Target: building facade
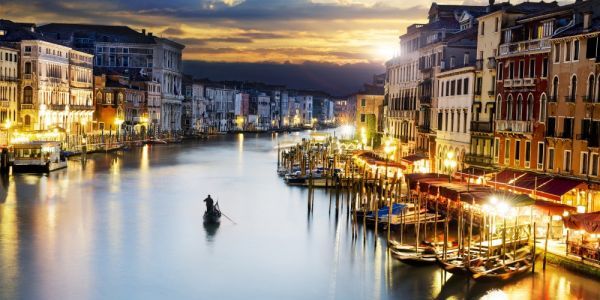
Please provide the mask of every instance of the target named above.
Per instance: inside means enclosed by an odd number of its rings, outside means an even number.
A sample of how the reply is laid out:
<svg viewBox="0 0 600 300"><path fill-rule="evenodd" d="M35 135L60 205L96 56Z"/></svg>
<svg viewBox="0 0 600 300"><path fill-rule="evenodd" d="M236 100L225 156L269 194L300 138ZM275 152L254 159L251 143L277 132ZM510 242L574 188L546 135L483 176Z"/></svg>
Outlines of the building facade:
<svg viewBox="0 0 600 300"><path fill-rule="evenodd" d="M19 78L19 52L16 48L1 46L0 44L0 123L2 124L11 126L17 123L18 102Z"/></svg>

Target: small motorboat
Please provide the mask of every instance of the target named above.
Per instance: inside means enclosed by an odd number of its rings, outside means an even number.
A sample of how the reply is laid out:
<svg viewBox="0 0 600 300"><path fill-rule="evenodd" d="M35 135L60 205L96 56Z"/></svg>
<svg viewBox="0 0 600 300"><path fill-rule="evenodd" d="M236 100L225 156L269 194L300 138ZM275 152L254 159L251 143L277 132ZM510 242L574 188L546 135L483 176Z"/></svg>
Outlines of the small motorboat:
<svg viewBox="0 0 600 300"><path fill-rule="evenodd" d="M205 211L204 216L203 214L204 223L210 223L214 224L220 222L221 212L218 204L217 202L209 212L209 210Z"/></svg>

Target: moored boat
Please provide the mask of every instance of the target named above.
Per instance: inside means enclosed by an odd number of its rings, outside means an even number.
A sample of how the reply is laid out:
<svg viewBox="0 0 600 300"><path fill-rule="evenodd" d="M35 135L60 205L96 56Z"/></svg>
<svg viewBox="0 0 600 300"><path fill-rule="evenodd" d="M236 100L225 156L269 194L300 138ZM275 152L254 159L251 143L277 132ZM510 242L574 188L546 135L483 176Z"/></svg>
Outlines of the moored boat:
<svg viewBox="0 0 600 300"><path fill-rule="evenodd" d="M526 273L530 271L533 265L535 259L535 255L531 253L527 253L519 257L511 258L509 257L502 260L500 256L477 261L471 266L467 267L467 270L470 274L472 279L479 281L505 281Z"/></svg>
<svg viewBox="0 0 600 300"><path fill-rule="evenodd" d="M31 142L13 145L14 153L14 159L12 164L13 172L20 173L20 172L29 173L45 173L68 167L66 158L61 154L59 142L49 141L34 141Z"/></svg>

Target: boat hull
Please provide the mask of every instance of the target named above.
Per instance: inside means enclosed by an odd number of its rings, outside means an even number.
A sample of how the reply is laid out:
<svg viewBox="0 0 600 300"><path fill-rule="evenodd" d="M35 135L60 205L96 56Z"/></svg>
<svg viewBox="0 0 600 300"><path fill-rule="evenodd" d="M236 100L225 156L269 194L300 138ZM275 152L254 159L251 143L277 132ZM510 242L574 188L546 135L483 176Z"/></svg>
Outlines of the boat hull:
<svg viewBox="0 0 600 300"><path fill-rule="evenodd" d="M53 162L49 162L45 164L25 164L13 163L12 168L14 173L48 173L57 170L62 169L67 167L67 161L60 161L55 163Z"/></svg>

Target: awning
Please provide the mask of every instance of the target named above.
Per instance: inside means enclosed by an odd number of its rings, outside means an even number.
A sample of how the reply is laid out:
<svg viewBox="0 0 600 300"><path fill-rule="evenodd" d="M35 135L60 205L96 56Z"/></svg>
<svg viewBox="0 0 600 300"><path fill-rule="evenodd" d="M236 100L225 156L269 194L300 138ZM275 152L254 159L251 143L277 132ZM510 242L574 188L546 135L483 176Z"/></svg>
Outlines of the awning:
<svg viewBox="0 0 600 300"><path fill-rule="evenodd" d="M449 176L447 175L436 173L414 173L410 174L407 174L404 176L405 180L409 186L409 189L413 190L417 190L416 189L417 182L424 181L428 180L428 179L445 181L449 181Z"/></svg>
<svg viewBox="0 0 600 300"><path fill-rule="evenodd" d="M399 168L404 168L404 166L399 163L389 160L387 161L375 155L374 153L370 152L365 152L355 155L358 157L364 160L367 164L372 165L381 166L385 166Z"/></svg>
<svg viewBox="0 0 600 300"><path fill-rule="evenodd" d="M537 189L536 194L549 199L557 201L560 201L562 196L568 192L576 188L587 188L587 184L584 182L585 181L559 177L556 177L542 185Z"/></svg>
<svg viewBox="0 0 600 300"><path fill-rule="evenodd" d="M427 159L427 156L419 153L420 154L415 154L406 156L401 159L401 163L408 166L408 165L412 165L417 161L425 159Z"/></svg>
<svg viewBox="0 0 600 300"><path fill-rule="evenodd" d="M471 178L476 179L483 176L488 177L494 173L489 170L472 166L469 167L464 169L460 171L457 171L456 174L458 176L462 179L467 178Z"/></svg>
<svg viewBox="0 0 600 300"><path fill-rule="evenodd" d="M505 169L494 175L490 181L488 181L488 184L492 185L496 184L501 185L512 185L515 179L517 179L525 174L525 172L523 171L519 171L515 170Z"/></svg>
<svg viewBox="0 0 600 300"><path fill-rule="evenodd" d="M573 214L576 210L576 208L571 206L555 202L548 201L542 200L536 200L534 206L535 209L543 214L552 216L557 215L562 215L566 211Z"/></svg>
<svg viewBox="0 0 600 300"><path fill-rule="evenodd" d="M577 230L583 230L589 233L600 233L600 212L595 212L591 213L577 214L566 216L568 217L563 217L564 224L566 228Z"/></svg>

